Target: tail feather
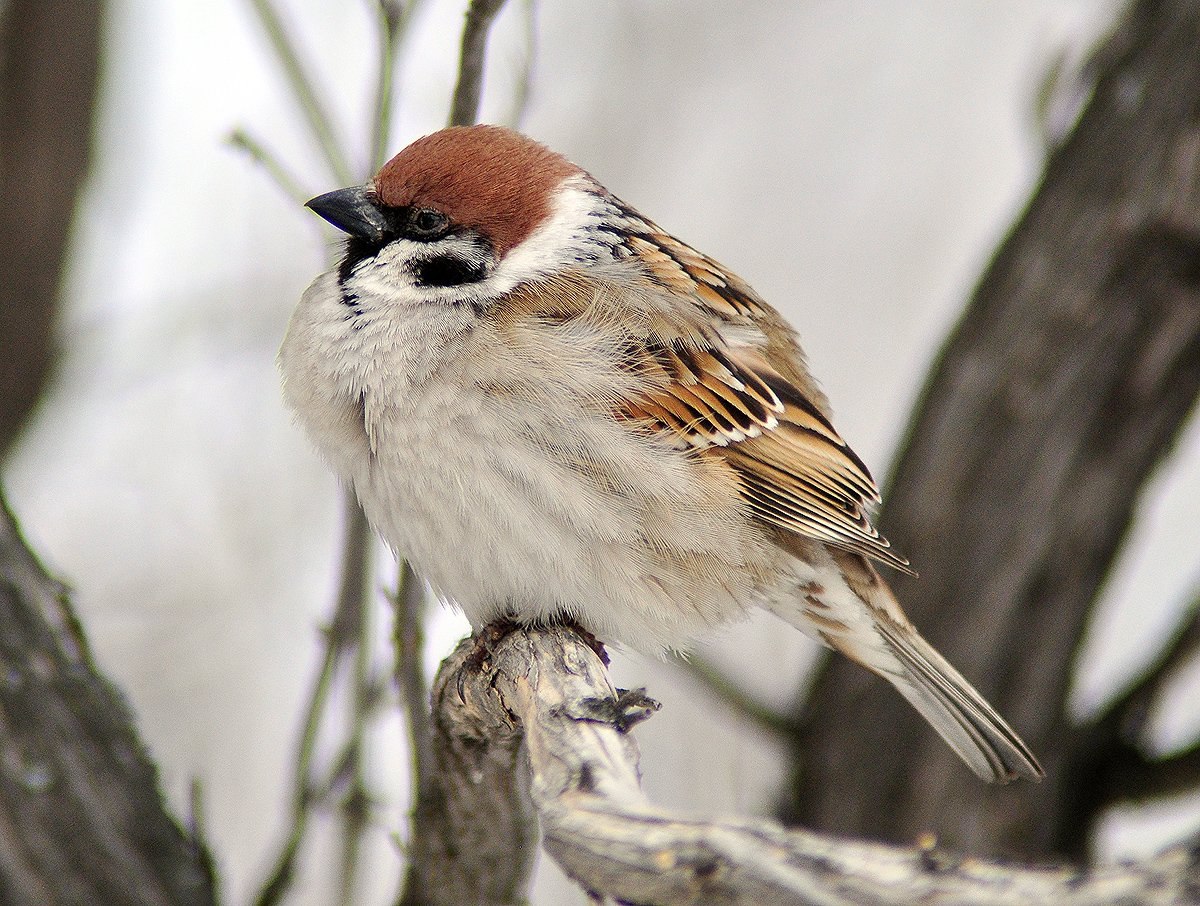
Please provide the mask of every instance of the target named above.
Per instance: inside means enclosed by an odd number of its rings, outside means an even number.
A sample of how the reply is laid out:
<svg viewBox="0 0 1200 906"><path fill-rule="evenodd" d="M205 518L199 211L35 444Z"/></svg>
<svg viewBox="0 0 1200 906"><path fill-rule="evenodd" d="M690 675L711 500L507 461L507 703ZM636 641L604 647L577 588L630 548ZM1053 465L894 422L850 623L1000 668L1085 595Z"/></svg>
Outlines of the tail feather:
<svg viewBox="0 0 1200 906"><path fill-rule="evenodd" d="M963 760L984 781L1004 783L1017 778L1039 781L1045 774L1030 749L999 714L944 657L927 642L908 621L890 588L864 557L827 548L830 560L823 565L810 549L788 550L814 570L814 577L801 586L801 595L768 600L768 606L790 623L841 652L891 682Z"/></svg>
<svg viewBox="0 0 1200 906"><path fill-rule="evenodd" d="M906 617L890 588L864 556L826 547L827 560L813 545L802 546L793 538L781 537L780 544L803 565L798 591L766 598L765 605L791 624L890 681L976 774L985 781L1003 783L1020 777L1038 782L1045 774L1028 746L966 679L918 633Z"/></svg>
<svg viewBox="0 0 1200 906"><path fill-rule="evenodd" d="M985 781L1004 783L1017 777L1036 781L1044 778L1044 772L1030 750L1017 734L986 700L962 677L960 673L910 626L901 626L886 618L879 621L877 629L903 667L903 674L884 674L974 772Z"/></svg>

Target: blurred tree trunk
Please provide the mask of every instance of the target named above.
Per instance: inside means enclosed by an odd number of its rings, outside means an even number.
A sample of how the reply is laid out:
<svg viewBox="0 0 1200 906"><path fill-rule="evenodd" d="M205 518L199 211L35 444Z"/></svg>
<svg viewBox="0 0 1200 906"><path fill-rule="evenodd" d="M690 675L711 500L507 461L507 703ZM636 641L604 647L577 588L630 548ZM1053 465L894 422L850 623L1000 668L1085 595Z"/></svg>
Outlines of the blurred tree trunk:
<svg viewBox="0 0 1200 906"><path fill-rule="evenodd" d="M98 71L102 5L100 0L10 0L0 5L0 199L0 275L0 451L2 459L40 397L53 360L52 330L58 305L58 291L75 202L87 172Z"/></svg>
<svg viewBox="0 0 1200 906"><path fill-rule="evenodd" d="M25 545L0 496L0 778L0 903L12 906L212 906L216 891L206 852L165 811L157 785L157 774L136 734L120 694L95 669L64 587L47 575ZM100 51L103 4L96 0L11 0L0 7L0 237L0 458L6 453L43 393L53 360L52 332L72 216L87 170Z"/></svg>
<svg viewBox="0 0 1200 906"><path fill-rule="evenodd" d="M0 904L12 906L212 906L216 901L209 858L201 843L183 832L165 811L157 785L157 772L136 734L121 696L96 670L64 587L45 573L20 536L15 523L0 498L0 738Z"/></svg>
<svg viewBox="0 0 1200 906"><path fill-rule="evenodd" d="M888 687L843 658L827 661L804 715L787 818L819 829L907 842L930 830L950 848L975 853L1083 856L1091 817L1143 781L1142 792L1173 789L1200 781L1195 752L1170 764L1174 783L1155 783L1156 764L1127 735L1144 721L1146 701L1122 702L1142 712L1112 715L1088 728L1073 727L1065 707L1077 649L1092 606L1125 536L1144 483L1172 448L1200 390L1200 5L1193 0L1144 0L1135 4L1093 61L1095 92L1071 135L1050 155L1041 185L980 281L970 305L933 368L891 480L881 529L921 572L919 581L893 573L889 578L917 626L1020 731L1048 769L1046 782L988 789L981 785Z"/></svg>

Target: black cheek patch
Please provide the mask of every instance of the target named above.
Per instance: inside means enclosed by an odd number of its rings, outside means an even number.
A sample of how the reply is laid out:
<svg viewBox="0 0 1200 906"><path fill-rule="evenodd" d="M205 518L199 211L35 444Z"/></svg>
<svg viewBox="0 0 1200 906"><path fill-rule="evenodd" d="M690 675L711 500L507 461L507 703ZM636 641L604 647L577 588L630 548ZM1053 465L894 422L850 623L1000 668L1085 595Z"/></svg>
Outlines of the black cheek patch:
<svg viewBox="0 0 1200 906"><path fill-rule="evenodd" d="M489 272L485 262L474 258L466 258L451 254L437 256L417 263L415 269L416 282L421 286L434 287L449 287L478 282L486 278Z"/></svg>

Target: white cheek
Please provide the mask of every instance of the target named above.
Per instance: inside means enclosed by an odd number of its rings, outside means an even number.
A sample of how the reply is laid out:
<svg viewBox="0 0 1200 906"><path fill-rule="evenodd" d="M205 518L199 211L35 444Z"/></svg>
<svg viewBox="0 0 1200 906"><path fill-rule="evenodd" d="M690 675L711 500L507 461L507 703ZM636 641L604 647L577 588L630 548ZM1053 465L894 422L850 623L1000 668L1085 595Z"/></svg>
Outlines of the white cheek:
<svg viewBox="0 0 1200 906"><path fill-rule="evenodd" d="M347 281L347 288L360 295L375 295L409 297L418 289L423 296L429 292L428 288L418 286L414 268L414 262L428 259L435 250L430 244L401 239L397 239L383 247L373 258L366 259L354 267Z"/></svg>
<svg viewBox="0 0 1200 906"><path fill-rule="evenodd" d="M401 305L416 305L441 302L468 303L483 302L504 292L513 285L493 275L484 280L448 286L430 286L420 282L417 275L418 265L442 254L452 254L462 258L466 250L460 246L453 246L452 240L442 243L422 243L398 238L382 248L373 258L364 260L354 268L346 283L346 289L365 300L385 300ZM484 265L491 263L480 255L476 257L477 263Z"/></svg>

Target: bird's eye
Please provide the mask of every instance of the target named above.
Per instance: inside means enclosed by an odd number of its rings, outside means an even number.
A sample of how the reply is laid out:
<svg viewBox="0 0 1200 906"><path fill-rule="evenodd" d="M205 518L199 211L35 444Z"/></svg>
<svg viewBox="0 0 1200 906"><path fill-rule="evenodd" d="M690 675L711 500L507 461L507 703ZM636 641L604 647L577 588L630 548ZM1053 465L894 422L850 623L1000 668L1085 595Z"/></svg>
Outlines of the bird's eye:
<svg viewBox="0 0 1200 906"><path fill-rule="evenodd" d="M436 210L423 208L412 208L408 218L408 231L413 238L420 239L438 239L448 231L450 224L449 218L444 214Z"/></svg>

